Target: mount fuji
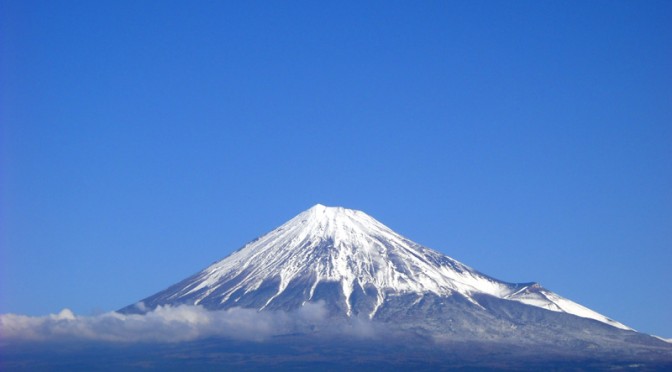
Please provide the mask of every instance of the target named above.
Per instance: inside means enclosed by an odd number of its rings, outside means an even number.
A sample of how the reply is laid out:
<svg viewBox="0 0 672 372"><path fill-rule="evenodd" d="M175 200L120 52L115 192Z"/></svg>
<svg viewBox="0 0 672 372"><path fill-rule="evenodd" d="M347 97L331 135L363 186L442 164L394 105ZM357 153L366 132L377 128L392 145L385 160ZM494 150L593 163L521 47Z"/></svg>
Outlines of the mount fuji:
<svg viewBox="0 0 672 372"><path fill-rule="evenodd" d="M127 314L144 313L162 306L197 305L212 310L248 308L260 311L295 311L309 304L321 304L331 319L344 321L365 320L435 340L476 342L530 347L569 353L614 353L620 355L646 355L671 361L672 346L649 335L637 332L627 326L550 291L537 283L510 283L493 278L441 253L407 239L363 212L339 207L328 207L317 204L272 231L254 240L228 256L190 277L119 311Z"/></svg>
<svg viewBox="0 0 672 372"><path fill-rule="evenodd" d="M261 310L291 310L311 301L324 300L336 311L346 316L364 315L371 319L393 298L401 296L413 296L419 303L427 294L442 297L459 296L482 309L477 297L484 295L596 320L621 329L630 330L627 326L560 296L534 283L509 283L492 278L443 254L420 245L402 236L363 212L339 207L328 207L318 204L195 275L161 292L142 301L141 308L154 308L159 305L193 304L212 309L236 307L249 307ZM131 313L136 306L130 306L122 311Z"/></svg>

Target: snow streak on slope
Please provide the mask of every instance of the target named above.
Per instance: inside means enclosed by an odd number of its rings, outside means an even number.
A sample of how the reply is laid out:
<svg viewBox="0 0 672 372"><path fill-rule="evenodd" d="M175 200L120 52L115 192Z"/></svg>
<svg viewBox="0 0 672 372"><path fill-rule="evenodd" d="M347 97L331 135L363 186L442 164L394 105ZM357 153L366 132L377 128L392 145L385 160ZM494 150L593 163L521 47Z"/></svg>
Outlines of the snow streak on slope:
<svg viewBox="0 0 672 372"><path fill-rule="evenodd" d="M337 207L327 207L318 204L187 280L161 294L161 300L169 303L187 299L193 304L216 301L221 304L236 302L241 296L257 291L266 293L268 279L276 280L278 284L259 307L260 310L273 305L293 283L305 283L307 290L301 293L303 303L313 300L316 288L326 283L337 283L344 300L346 315L353 315L353 297L355 292L373 296L375 302L366 315L373 318L387 296L412 293L420 295L427 293L446 296L458 293L479 307L472 294L485 294L551 310L563 312L594 319L624 329L628 328L601 315L563 298L532 283L518 284L506 283L487 276L447 256L406 239L363 212Z"/></svg>
<svg viewBox="0 0 672 372"><path fill-rule="evenodd" d="M594 319L621 329L630 330L632 329L616 321L587 308L583 306L547 290L535 283L503 298L513 300L530 305L558 312L564 312L586 318Z"/></svg>

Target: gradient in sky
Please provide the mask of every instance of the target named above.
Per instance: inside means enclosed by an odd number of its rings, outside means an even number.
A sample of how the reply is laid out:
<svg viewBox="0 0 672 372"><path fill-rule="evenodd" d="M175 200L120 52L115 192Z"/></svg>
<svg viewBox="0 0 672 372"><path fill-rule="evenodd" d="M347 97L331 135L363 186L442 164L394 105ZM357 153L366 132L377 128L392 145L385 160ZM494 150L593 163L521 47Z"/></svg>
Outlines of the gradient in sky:
<svg viewBox="0 0 672 372"><path fill-rule="evenodd" d="M672 338L672 30L670 1L514 2L482 1L325 2L1 1L0 6L0 313L49 314L68 306L80 315L118 309L183 279L317 203L361 209L407 237L500 279L515 282L538 281L547 288L639 330Z"/></svg>

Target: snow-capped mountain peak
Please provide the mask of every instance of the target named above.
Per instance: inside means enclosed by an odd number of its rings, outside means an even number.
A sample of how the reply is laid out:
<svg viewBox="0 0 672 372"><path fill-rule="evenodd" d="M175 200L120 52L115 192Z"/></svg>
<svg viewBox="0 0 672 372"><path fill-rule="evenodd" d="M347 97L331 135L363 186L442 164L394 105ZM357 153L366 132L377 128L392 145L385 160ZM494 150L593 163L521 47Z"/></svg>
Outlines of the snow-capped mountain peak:
<svg viewBox="0 0 672 372"><path fill-rule="evenodd" d="M341 244L351 244L356 242L365 236L371 236L378 235L388 237L394 237L396 234L388 228L363 212L341 207L329 207L318 204L301 213L278 229L290 230L294 233L302 237L311 236L312 239L328 239L333 240L335 246L340 246Z"/></svg>
<svg viewBox="0 0 672 372"><path fill-rule="evenodd" d="M200 304L213 308L240 306L260 309L293 308L310 301L327 300L348 316L363 315L373 318L387 299L405 295L415 296L420 301L425 295L446 296L458 294L477 307L481 307L477 297L484 294L558 312L563 312L594 319L619 328L629 329L623 325L540 287L535 283L514 284L497 280L481 273L443 254L420 245L402 236L363 212L339 207L327 207L318 203L274 230L260 237L188 279L144 300L144 304L153 307L161 304L180 303Z"/></svg>

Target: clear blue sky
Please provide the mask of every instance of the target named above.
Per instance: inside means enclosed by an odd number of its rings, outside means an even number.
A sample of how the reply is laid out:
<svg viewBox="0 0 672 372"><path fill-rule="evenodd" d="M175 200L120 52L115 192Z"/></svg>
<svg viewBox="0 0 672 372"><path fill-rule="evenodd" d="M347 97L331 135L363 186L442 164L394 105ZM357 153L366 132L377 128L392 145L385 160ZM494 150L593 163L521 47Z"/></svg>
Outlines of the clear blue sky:
<svg viewBox="0 0 672 372"><path fill-rule="evenodd" d="M14 1L0 0L0 313L47 314L68 307L81 314L117 309L162 289L210 264L316 203L361 209L408 237L500 279L510 281L538 281L551 290L642 331L672 338L672 1L440 1L322 2Z"/></svg>

